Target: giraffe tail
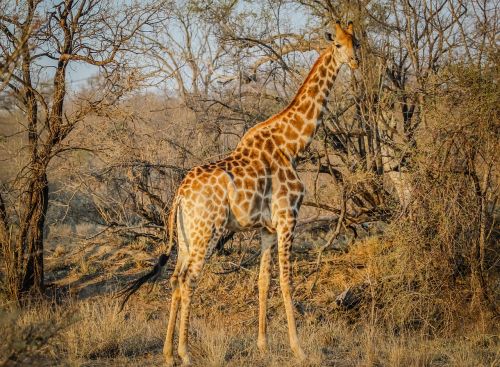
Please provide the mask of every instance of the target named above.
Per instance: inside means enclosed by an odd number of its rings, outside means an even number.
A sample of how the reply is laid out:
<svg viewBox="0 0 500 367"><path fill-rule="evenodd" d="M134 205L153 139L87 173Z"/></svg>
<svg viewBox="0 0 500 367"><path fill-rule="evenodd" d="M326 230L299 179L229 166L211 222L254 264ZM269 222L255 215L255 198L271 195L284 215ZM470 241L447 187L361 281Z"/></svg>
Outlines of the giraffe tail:
<svg viewBox="0 0 500 367"><path fill-rule="evenodd" d="M155 282L161 273L162 269L166 264L170 256L173 247L175 243L175 233L174 233L179 201L177 197L174 200L168 219L168 227L169 243L165 253L160 255L152 270L141 277L130 283L116 294L116 297L123 297L119 311L120 313L129 299L143 284L149 281Z"/></svg>

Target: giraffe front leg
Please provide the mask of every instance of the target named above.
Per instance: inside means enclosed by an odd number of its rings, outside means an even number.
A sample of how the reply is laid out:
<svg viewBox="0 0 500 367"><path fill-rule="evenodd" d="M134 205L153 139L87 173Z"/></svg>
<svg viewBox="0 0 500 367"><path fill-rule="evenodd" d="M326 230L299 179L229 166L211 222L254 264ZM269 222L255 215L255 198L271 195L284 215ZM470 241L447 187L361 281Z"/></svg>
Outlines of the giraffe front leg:
<svg viewBox="0 0 500 367"><path fill-rule="evenodd" d="M292 350L297 358L302 361L306 358L305 354L300 346L298 338L291 294L291 265L290 261L291 255L291 249L293 237L293 232L295 225L295 217L283 218L278 225L278 251L280 275L280 285L282 292L284 303L288 324L290 344Z"/></svg>
<svg viewBox="0 0 500 367"><path fill-rule="evenodd" d="M259 293L259 330L257 343L259 350L263 353L267 351L267 305L269 286L270 282L271 254L272 248L276 240L276 235L271 233L266 230L262 230L261 233L261 260L258 283Z"/></svg>

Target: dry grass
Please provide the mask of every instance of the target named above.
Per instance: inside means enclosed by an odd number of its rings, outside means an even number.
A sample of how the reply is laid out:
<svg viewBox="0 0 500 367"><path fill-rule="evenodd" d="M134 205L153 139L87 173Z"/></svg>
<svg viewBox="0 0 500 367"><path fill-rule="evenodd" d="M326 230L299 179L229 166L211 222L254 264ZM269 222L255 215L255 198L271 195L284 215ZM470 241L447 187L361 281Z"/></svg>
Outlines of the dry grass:
<svg viewBox="0 0 500 367"><path fill-rule="evenodd" d="M463 320L463 329L449 329L430 335L426 327L393 329L414 311L409 302L401 302L399 309L392 303L384 307L380 297L370 297L358 310L346 311L335 306L335 297L348 286L371 281L370 291L379 291L378 285L389 265L397 261L403 262L401 248L390 242L372 238L354 244L347 253L328 253L321 268L315 288L310 290L316 274L309 275L314 267L314 253L299 255L294 262L295 298L297 307L299 334L308 357L307 366L495 366L500 360L498 336L494 324L486 325L471 317ZM109 286L106 292L95 292L97 279L116 284L111 274L139 262L132 259L146 257L144 253L116 248L112 255L102 258L103 252L111 252L109 247L99 251L91 247L82 253L52 259L48 262L53 269L60 262L69 267L74 266L85 257L89 263L99 262L100 274L96 277L87 277L81 267L58 280L58 284L73 284L72 292L58 304L42 303L20 310L5 306L1 317L2 327L1 339L9 341L1 346L1 361L6 365L32 365L36 360L38 365L101 366L153 366L162 364L162 348L168 312L169 298L168 282L164 280L149 293L146 287L134 298L122 313L118 313L117 301L111 297L113 286ZM274 277L271 285L269 338L270 350L267 355L261 355L256 347L258 305L257 300L257 265L246 270L222 276L213 274L227 258L214 256L205 270L193 303L190 343L195 366L270 366L297 365L289 349L286 323L277 278L277 264L274 264ZM393 312L393 323L389 322L387 312ZM228 258L235 261L239 255L233 254ZM79 275L81 282L74 282Z"/></svg>
<svg viewBox="0 0 500 367"><path fill-rule="evenodd" d="M29 322L42 336L45 330L39 326L48 324L40 322L40 316L49 322L65 326L43 346L22 350L24 356L20 364L29 365L35 360L46 365L128 365L159 365L162 360L161 350L163 341L166 316L165 307L150 311L152 305L136 301L127 314L117 314L116 303L108 298L101 298L91 302L80 302L71 306L72 316L68 321L68 312L58 309L48 314L43 312L47 307L39 307L23 315L8 331L10 336L14 335L19 338L26 328L22 326ZM304 348L308 356L307 366L492 366L500 359L497 336L475 333L447 338L430 338L420 335L393 336L375 329L365 322L349 323L337 315L332 314L313 321L311 316L299 318L299 329ZM246 325L231 323L232 314L208 314L203 318L193 317L191 333L191 352L196 366L240 366L244 365L269 366L297 365L289 350L285 319L277 314L270 322L270 353L262 356L255 346L256 324Z"/></svg>

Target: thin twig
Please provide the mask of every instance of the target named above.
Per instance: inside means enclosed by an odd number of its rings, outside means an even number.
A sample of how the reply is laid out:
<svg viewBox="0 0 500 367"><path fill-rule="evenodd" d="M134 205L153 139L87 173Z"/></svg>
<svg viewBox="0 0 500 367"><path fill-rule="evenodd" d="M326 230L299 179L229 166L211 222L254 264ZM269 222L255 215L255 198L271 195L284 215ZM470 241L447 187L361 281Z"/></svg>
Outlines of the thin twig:
<svg viewBox="0 0 500 367"><path fill-rule="evenodd" d="M321 263L323 252L329 247L330 247L337 238L340 233L341 228L345 218L346 210L346 201L345 192L342 187L342 202L340 214L337 223L335 230L332 235L328 242L319 249L318 255L315 268L308 276L314 273L316 273L315 279L310 287L309 292L312 292L318 280L319 276L319 270Z"/></svg>
<svg viewBox="0 0 500 367"><path fill-rule="evenodd" d="M228 263L234 267L231 269L218 272L215 271L211 272L217 275L224 275L232 273L240 270L241 269L248 271L251 271L245 267L253 262L258 256L260 256L261 251L260 250L255 253L255 254L245 261L238 264L231 262Z"/></svg>

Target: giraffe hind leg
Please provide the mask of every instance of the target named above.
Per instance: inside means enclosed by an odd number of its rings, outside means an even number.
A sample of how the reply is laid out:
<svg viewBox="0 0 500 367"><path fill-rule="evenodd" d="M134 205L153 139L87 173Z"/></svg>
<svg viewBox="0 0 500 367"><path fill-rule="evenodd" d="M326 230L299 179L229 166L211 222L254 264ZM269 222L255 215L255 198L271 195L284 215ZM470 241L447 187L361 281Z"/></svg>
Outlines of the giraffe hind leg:
<svg viewBox="0 0 500 367"><path fill-rule="evenodd" d="M172 292L172 296L168 323L163 352L167 366L171 366L174 364L173 349L173 342L178 311L181 296L180 295L179 281L178 280L179 274L183 261L183 259L179 255L174 272L172 275L170 280Z"/></svg>
<svg viewBox="0 0 500 367"><path fill-rule="evenodd" d="M181 270L179 277L179 282L181 309L180 316L178 352L185 366L192 364L188 349L188 342L189 322L190 308L193 294L202 271L205 261L214 249L220 237L221 233L217 232L207 240L194 243L193 246L198 251L191 251L187 259L187 266Z"/></svg>

